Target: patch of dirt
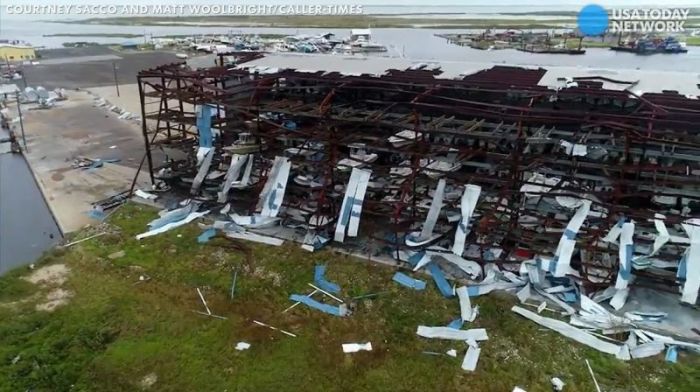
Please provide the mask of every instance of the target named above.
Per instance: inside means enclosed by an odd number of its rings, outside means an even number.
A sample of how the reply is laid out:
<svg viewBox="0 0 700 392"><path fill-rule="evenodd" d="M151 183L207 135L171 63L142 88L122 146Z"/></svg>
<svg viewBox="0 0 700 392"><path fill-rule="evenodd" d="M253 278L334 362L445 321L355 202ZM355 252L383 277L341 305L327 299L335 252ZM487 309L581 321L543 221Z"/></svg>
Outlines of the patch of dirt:
<svg viewBox="0 0 700 392"><path fill-rule="evenodd" d="M40 303L36 305L36 310L41 311L51 312L55 310L58 306L66 305L73 296L72 292L59 288L57 288L49 292L46 297L46 302Z"/></svg>
<svg viewBox="0 0 700 392"><path fill-rule="evenodd" d="M0 303L0 308L6 308L15 309L20 306L26 303L35 301L39 299L41 297L39 293L36 293L26 298L21 299L16 301Z"/></svg>
<svg viewBox="0 0 700 392"><path fill-rule="evenodd" d="M49 286L61 286L66 280L71 270L64 264L53 264L38 269L24 279L34 284L39 284Z"/></svg>
<svg viewBox="0 0 700 392"><path fill-rule="evenodd" d="M264 268L260 266L252 268L247 265L243 267L244 272L250 274L254 277L264 279L271 280L273 285L277 287L281 286L281 281L282 279L280 274L273 271L269 271Z"/></svg>
<svg viewBox="0 0 700 392"><path fill-rule="evenodd" d="M51 289L43 299L38 299L39 303L37 303L35 307L37 311L42 311L51 312L61 306L66 305L73 296L73 293L60 287L66 282L71 270L64 264L53 264L37 269L28 276L23 278L31 283L39 285L45 288ZM42 295L37 293L32 298Z"/></svg>
<svg viewBox="0 0 700 392"><path fill-rule="evenodd" d="M93 226L89 226L83 230L83 234L80 238L86 238L92 235L103 233L107 233L107 235L115 235L120 233L121 231L119 227L112 225L108 223L103 222Z"/></svg>
<svg viewBox="0 0 700 392"><path fill-rule="evenodd" d="M51 179L54 181L62 181L65 177L60 173L54 173L53 175L52 173Z"/></svg>
<svg viewBox="0 0 700 392"><path fill-rule="evenodd" d="M141 389L145 389L144 390L148 389L156 383L158 379L157 375L154 373L149 373L149 374L143 377L139 384L140 384Z"/></svg>

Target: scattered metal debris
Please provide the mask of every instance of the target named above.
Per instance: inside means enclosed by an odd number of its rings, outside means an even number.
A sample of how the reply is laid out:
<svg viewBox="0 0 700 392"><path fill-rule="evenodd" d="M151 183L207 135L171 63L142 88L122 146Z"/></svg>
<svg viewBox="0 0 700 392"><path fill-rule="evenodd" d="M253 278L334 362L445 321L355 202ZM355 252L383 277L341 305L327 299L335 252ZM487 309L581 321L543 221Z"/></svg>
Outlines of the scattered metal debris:
<svg viewBox="0 0 700 392"><path fill-rule="evenodd" d="M442 295L447 298L451 298L454 294L452 289L444 274L440 268L436 263L432 262L427 265L427 267L435 283Z"/></svg>
<svg viewBox="0 0 700 392"><path fill-rule="evenodd" d="M98 221L101 222L105 220L107 215L106 214L103 210L98 207L95 207L87 212L87 214L90 218Z"/></svg>
<svg viewBox="0 0 700 392"><path fill-rule="evenodd" d="M147 200L155 200L159 197L157 195L140 190L142 189L137 189L134 191L134 195L140 198Z"/></svg>
<svg viewBox="0 0 700 392"><path fill-rule="evenodd" d="M458 297L459 297L461 318L462 322L473 322L476 318L478 314L478 307L472 308L471 303L469 297L468 290L466 286L461 286L455 290Z"/></svg>
<svg viewBox="0 0 700 392"><path fill-rule="evenodd" d="M348 315L348 310L347 305L341 304L338 306L334 306L322 303L315 300L310 297L296 294L290 295L290 300L301 303L307 306L338 317L343 317Z"/></svg>
<svg viewBox="0 0 700 392"><path fill-rule="evenodd" d="M353 168L346 190L336 228L334 240L343 243L346 233L346 229L348 237L356 237L358 233L360 216L362 208L362 205L371 175L371 171L362 170L357 168Z"/></svg>
<svg viewBox="0 0 700 392"><path fill-rule="evenodd" d="M566 322L541 316L535 313L517 306L513 306L512 311L539 324L555 331L569 338L605 353L611 354L616 356L620 359L629 359L629 352L625 358L622 346L606 342L595 337L585 331L572 326Z"/></svg>
<svg viewBox="0 0 700 392"><path fill-rule="evenodd" d="M299 305L302 302L295 302L294 304L285 309L282 313L285 313ZM319 291L315 289L310 293L306 296L308 297L312 297L315 294L319 292Z"/></svg>
<svg viewBox="0 0 700 392"><path fill-rule="evenodd" d="M225 317L216 315L212 313L200 289L196 287L196 290L202 303L205 307L206 313L198 311L194 311L197 313L215 318L226 320L227 318Z"/></svg>
<svg viewBox="0 0 700 392"><path fill-rule="evenodd" d="M238 239L261 243L268 245L277 246L281 246L284 242L284 240L270 236L266 236L254 233L248 232L226 232L226 236L227 236L233 239Z"/></svg>
<svg viewBox="0 0 700 392"><path fill-rule="evenodd" d="M209 210L201 212L188 212L191 210L186 207L182 209L187 210L187 215L183 219L181 212L183 211L171 212L160 218L150 223L151 230L136 236L137 240L156 235L184 225L192 221L208 214Z"/></svg>
<svg viewBox="0 0 700 392"><path fill-rule="evenodd" d="M665 359L666 362L672 363L676 363L677 361L678 353L677 346L670 345L672 346L669 346L666 352Z"/></svg>
<svg viewBox="0 0 700 392"><path fill-rule="evenodd" d="M69 244L62 245L63 248L67 248L80 243L108 234L107 232L103 232L85 238L68 243Z"/></svg>
<svg viewBox="0 0 700 392"><path fill-rule="evenodd" d="M471 339L478 341L488 340L488 336L485 329L456 330L448 327L436 327L418 326L416 333L420 336L427 338L468 341L466 340Z"/></svg>
<svg viewBox="0 0 700 392"><path fill-rule="evenodd" d="M315 284L308 283L308 285L317 290L323 293L331 298L336 301L342 304L345 302L341 299L335 296L329 292L321 288L314 285Z"/></svg>
<svg viewBox="0 0 700 392"><path fill-rule="evenodd" d="M553 389L557 392L559 392L563 391L565 384L561 379L557 377L553 377L552 379L551 377L551 381Z"/></svg>
<svg viewBox="0 0 700 392"><path fill-rule="evenodd" d="M460 317L450 322L447 326L449 328L455 329L458 330L462 328L464 324L464 320Z"/></svg>
<svg viewBox="0 0 700 392"><path fill-rule="evenodd" d="M280 329L264 323L256 320L252 320L253 323L258 325L266 327L273 330L278 331L288 336L292 337L296 337L298 336L290 332Z"/></svg>
<svg viewBox="0 0 700 392"><path fill-rule="evenodd" d="M139 275L139 277L137 281L133 283L134 286L139 284L147 282L151 280L151 277L147 275Z"/></svg>
<svg viewBox="0 0 700 392"><path fill-rule="evenodd" d="M308 72L281 67L261 72L254 58L239 55L246 62L226 69L190 69L175 64L142 71L138 77L145 118L158 122L164 140L146 143L149 174L175 188L196 190L197 195L249 211L276 210L274 226L288 218L312 234L303 246L308 250L318 249L312 235L331 234L340 242L353 237L361 221L381 224L385 246L398 256L400 251L427 251L434 239L453 256L482 266L493 261L518 263L532 259L556 277L575 276L587 284L610 285L644 268L644 282L654 281L667 287L684 286L683 301L693 303L700 285L695 252L686 264L677 261L694 242L679 233L698 209L699 195L694 190L699 143L687 132L698 122L694 99L673 92L634 94L607 83L584 79L554 87L541 82L549 70L499 66L455 78L438 69L387 70L376 75L346 75L336 72ZM206 154L195 160L195 149L215 146L212 160L225 175L203 179L202 186L192 187ZM181 153L181 159L167 160L162 167L154 163L150 152L164 141L173 144L167 148ZM284 155L290 164L289 181L277 176L276 161ZM610 236L620 220L631 227L633 239ZM258 203L226 190L239 186L253 190L251 197L272 203ZM616 307L625 302L622 291L612 304ZM182 84L199 86L197 91L183 91ZM661 270L684 270L675 277ZM220 96L223 89L235 89L236 93ZM178 143L189 135L194 143ZM142 121L144 136L152 134ZM154 110L166 102L169 110ZM454 230L452 243L444 236ZM185 103L200 102L194 110ZM194 124L198 132L185 131ZM570 258L580 253L574 265ZM627 180L628 173L640 174Z"/></svg>
<svg viewBox="0 0 700 392"><path fill-rule="evenodd" d="M426 286L425 282L420 280L414 279L400 272L396 272L392 279L393 281L398 283L406 287L411 288L415 290L424 290Z"/></svg>
<svg viewBox="0 0 700 392"><path fill-rule="evenodd" d="M197 239L198 243L205 243L207 242L216 235L216 229L214 228L209 228L205 230L204 230Z"/></svg>
<svg viewBox="0 0 700 392"><path fill-rule="evenodd" d="M361 351L372 351L372 346L371 342L366 342L368 343L354 343L342 344L342 348L344 353L355 353Z"/></svg>
<svg viewBox="0 0 700 392"><path fill-rule="evenodd" d="M316 265L314 275L314 283L327 292L333 293L334 294L338 294L340 291L340 286L325 279L325 275L326 267L325 265Z"/></svg>
<svg viewBox="0 0 700 392"><path fill-rule="evenodd" d="M84 157L80 157L74 161L72 167L76 169L91 170L97 169L103 167L105 163L116 163L120 162L120 158L93 159Z"/></svg>
<svg viewBox="0 0 700 392"><path fill-rule="evenodd" d="M601 392L601 389L597 381L589 362L586 358L585 361L586 364L595 386L597 392Z"/></svg>
<svg viewBox="0 0 700 392"><path fill-rule="evenodd" d="M114 209L112 212L118 207L125 203L129 199L130 195L128 190L116 194L107 198L92 203L93 208L97 208L103 211Z"/></svg>
<svg viewBox="0 0 700 392"><path fill-rule="evenodd" d="M326 245L330 242L330 239L325 237L309 231L306 235L303 241L301 248L307 251L312 252L322 249Z"/></svg>
<svg viewBox="0 0 700 392"><path fill-rule="evenodd" d="M469 346L468 348L461 366L462 369L466 371L475 371L477 365L481 350L476 342L473 338L467 340Z"/></svg>
<svg viewBox="0 0 700 392"><path fill-rule="evenodd" d="M238 271L238 269L234 269L233 274L232 283L230 291L230 298L231 302L234 298L234 295L236 286Z"/></svg>

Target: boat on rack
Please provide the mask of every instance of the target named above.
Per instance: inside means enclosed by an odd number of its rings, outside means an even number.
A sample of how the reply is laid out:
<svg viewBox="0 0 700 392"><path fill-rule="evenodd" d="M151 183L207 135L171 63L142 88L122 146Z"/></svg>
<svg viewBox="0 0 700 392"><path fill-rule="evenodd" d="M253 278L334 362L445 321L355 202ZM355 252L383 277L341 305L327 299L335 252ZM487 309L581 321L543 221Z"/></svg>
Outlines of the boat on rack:
<svg viewBox="0 0 700 392"><path fill-rule="evenodd" d="M238 140L234 141L232 145L222 148L226 151L231 153L240 155L252 153L268 149L266 143L260 141L250 133L240 133Z"/></svg>
<svg viewBox="0 0 700 392"><path fill-rule="evenodd" d="M426 168L425 172L428 177L436 179L441 177L448 173L457 171L463 166L458 160L458 155L457 157L458 150L451 148L446 157L437 157L433 159L422 159L420 162L420 166Z"/></svg>
<svg viewBox="0 0 700 392"><path fill-rule="evenodd" d="M350 148L349 158L345 158L338 161L337 166L339 170L347 171L356 168L360 168L366 166L367 164L375 162L378 158L378 154L374 153L368 153L365 143L354 143L347 146Z"/></svg>
<svg viewBox="0 0 700 392"><path fill-rule="evenodd" d="M301 174L294 177L294 182L298 185L306 187L315 188L323 187L328 182L323 180L323 178L319 176L305 175Z"/></svg>
<svg viewBox="0 0 700 392"><path fill-rule="evenodd" d="M389 144L390 142L394 148L400 148L408 145L414 142L421 134L413 130L406 129L388 138Z"/></svg>
<svg viewBox="0 0 700 392"><path fill-rule="evenodd" d="M319 143L310 142L303 145L296 147L290 147L285 150L285 155L291 158L297 156L309 159L315 155L323 151L323 145Z"/></svg>

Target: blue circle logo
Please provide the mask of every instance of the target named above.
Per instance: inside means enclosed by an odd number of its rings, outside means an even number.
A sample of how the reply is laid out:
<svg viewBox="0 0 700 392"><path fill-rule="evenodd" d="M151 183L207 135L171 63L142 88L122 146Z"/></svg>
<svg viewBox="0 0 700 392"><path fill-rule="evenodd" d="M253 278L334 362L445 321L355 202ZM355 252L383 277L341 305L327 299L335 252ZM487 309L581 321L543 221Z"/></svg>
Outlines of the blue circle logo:
<svg viewBox="0 0 700 392"><path fill-rule="evenodd" d="M603 34L608 27L609 21L609 17L607 12L601 5L591 4L582 8L578 15L577 21L578 23L578 27L582 34L589 36Z"/></svg>

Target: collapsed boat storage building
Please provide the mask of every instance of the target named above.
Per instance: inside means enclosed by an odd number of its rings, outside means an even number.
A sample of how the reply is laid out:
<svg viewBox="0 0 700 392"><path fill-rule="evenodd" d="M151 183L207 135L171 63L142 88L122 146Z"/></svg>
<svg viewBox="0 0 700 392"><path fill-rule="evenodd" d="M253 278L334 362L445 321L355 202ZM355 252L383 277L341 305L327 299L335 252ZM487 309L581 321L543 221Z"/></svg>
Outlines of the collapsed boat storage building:
<svg viewBox="0 0 700 392"><path fill-rule="evenodd" d="M700 101L694 97L698 81L677 72L670 78L634 70L617 76L588 69L521 67L464 63L417 63L403 59L240 53L221 58L222 66L192 70L184 64L170 64L140 72L138 78L142 104L144 137L151 180L216 206L231 205L235 223L253 228L274 225L309 233L348 249L380 251L411 264L428 253L461 267L452 272L470 275L468 266L494 262L509 270L528 260L556 276L578 275L588 287L643 285L678 292L684 302L696 303L700 278L700 154Z"/></svg>

